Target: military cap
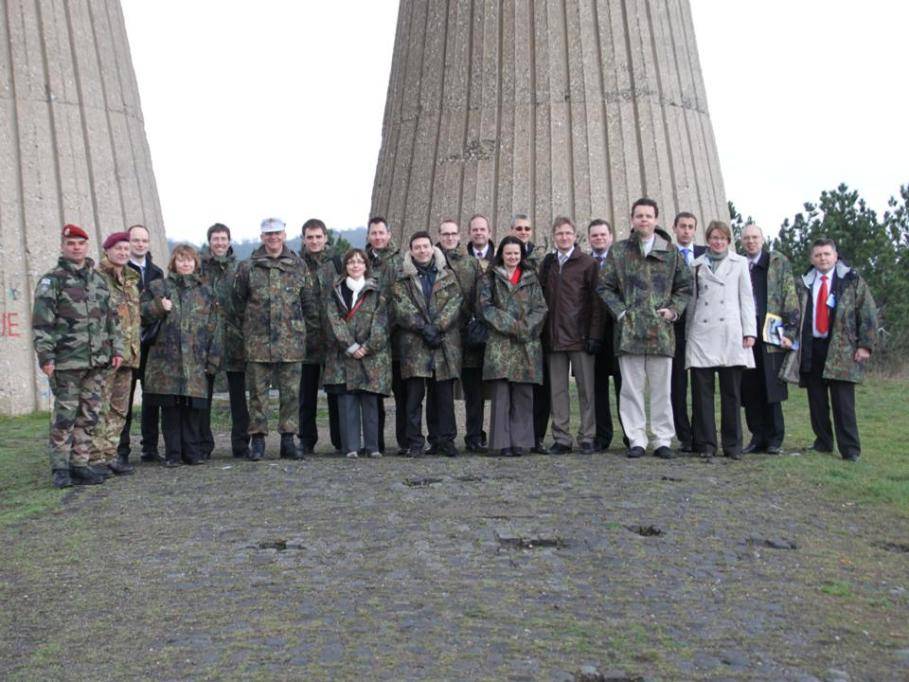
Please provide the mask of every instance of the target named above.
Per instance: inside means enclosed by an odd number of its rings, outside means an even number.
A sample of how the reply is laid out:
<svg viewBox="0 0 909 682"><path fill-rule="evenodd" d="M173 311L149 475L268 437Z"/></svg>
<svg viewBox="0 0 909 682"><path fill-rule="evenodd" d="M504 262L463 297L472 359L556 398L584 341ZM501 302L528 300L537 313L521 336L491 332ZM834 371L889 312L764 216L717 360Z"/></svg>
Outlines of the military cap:
<svg viewBox="0 0 909 682"><path fill-rule="evenodd" d="M285 223L281 220L277 218L267 218L261 222L261 233L270 233L285 231Z"/></svg>
<svg viewBox="0 0 909 682"><path fill-rule="evenodd" d="M114 232L107 237L103 243L103 249L106 250L121 242L129 242L130 240L128 232L124 231Z"/></svg>
<svg viewBox="0 0 909 682"><path fill-rule="evenodd" d="M87 240L89 239L89 235L79 226L72 224L65 224L62 230L62 238L79 238Z"/></svg>

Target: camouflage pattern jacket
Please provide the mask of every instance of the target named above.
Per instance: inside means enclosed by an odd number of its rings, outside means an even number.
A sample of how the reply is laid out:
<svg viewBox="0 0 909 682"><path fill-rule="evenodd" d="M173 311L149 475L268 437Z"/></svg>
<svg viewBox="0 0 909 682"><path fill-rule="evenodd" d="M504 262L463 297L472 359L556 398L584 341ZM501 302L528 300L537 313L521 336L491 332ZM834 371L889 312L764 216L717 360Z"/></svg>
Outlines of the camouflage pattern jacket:
<svg viewBox="0 0 909 682"><path fill-rule="evenodd" d="M225 256L213 256L206 245L201 252L201 271L203 279L210 287L218 301L223 355L222 369L229 372L244 372L245 366L242 328L241 321L236 312L234 297L234 281L239 266L231 246Z"/></svg>
<svg viewBox="0 0 909 682"><path fill-rule="evenodd" d="M302 362L306 357L306 328L318 325L318 304L316 300L314 280L300 257L285 246L279 257L270 257L262 245L254 251L250 258L239 265L235 282L235 299L237 310L243 321L244 348L247 362L273 363L280 362Z"/></svg>
<svg viewBox="0 0 909 682"><path fill-rule="evenodd" d="M543 291L536 274L531 270L523 271L517 285L512 284L504 268L500 266L490 268L480 282L479 299L479 309L490 330L484 358L483 380L503 379L517 383L543 384L543 354L540 336L547 312Z"/></svg>
<svg viewBox="0 0 909 682"><path fill-rule="evenodd" d="M864 373L864 365L855 361L853 357L856 350L861 347L873 352L877 344L878 314L870 289L858 273L842 261L837 261L831 294L835 303L830 312L829 347L823 374L823 379L861 383ZM805 387L804 376L800 371L807 368L802 361L803 353L810 357L813 328L813 311L812 288L817 271L812 267L796 284L802 323L800 346L798 350L788 355L781 371L782 378Z"/></svg>
<svg viewBox="0 0 909 682"><path fill-rule="evenodd" d="M772 251L769 255L769 262L767 274L767 312L782 317L785 336L790 339L796 338L798 334L800 316L798 298L796 290L795 280L789 260L783 254ZM785 353L787 349L771 344L763 344L765 353ZM763 328L758 328L758 334L763 335Z"/></svg>
<svg viewBox="0 0 909 682"><path fill-rule="evenodd" d="M299 254L312 278L314 296L317 302L317 316L306 319L309 324L306 333L306 356L304 362L308 364L324 364L326 360L326 348L330 341L330 335L327 320L324 313L325 309L324 303L338 273L334 266L337 258L337 265L341 266L340 257L336 257L334 253L326 250L315 254L307 252L304 245Z"/></svg>
<svg viewBox="0 0 909 682"><path fill-rule="evenodd" d="M551 250L543 245L534 245L533 242L527 242L524 246L524 259L533 269L539 276L540 267L545 257Z"/></svg>
<svg viewBox="0 0 909 682"><path fill-rule="evenodd" d="M33 342L40 367L53 361L56 370L70 370L89 369L109 366L114 356L124 357L123 343L117 325L117 315L104 277L94 269L93 261L87 258L81 268L77 268L73 262L61 257L56 268L43 275L36 286L32 318Z"/></svg>
<svg viewBox="0 0 909 682"><path fill-rule="evenodd" d="M478 259L474 256L468 256L461 247L448 251L442 250L448 266L454 274L458 282L462 296L462 302L460 314L459 329L462 340L465 336L468 323L476 314L478 287L479 282L483 275L483 269ZM462 368L483 368L483 348L468 349L465 345L462 356Z"/></svg>
<svg viewBox="0 0 909 682"><path fill-rule="evenodd" d="M400 340L401 375L403 379L422 377L446 380L459 378L461 369L461 341L458 327L462 298L457 279L446 265L445 257L437 247L433 249L433 258L437 274L431 293L429 304L424 296L418 272L409 252L404 255L403 264L392 290L394 316ZM431 349L424 341L421 330L430 324L436 325L443 334L443 342L439 348Z"/></svg>
<svg viewBox="0 0 909 682"><path fill-rule="evenodd" d="M143 292L141 298L142 319L145 324L153 323L157 319L163 321L154 342L150 347L143 382L144 393L207 399L207 375L216 373L220 369L221 357L220 323L217 299L213 291L203 280L199 273L184 275L169 273L165 278L153 281ZM171 311L165 311L160 300L165 297L173 303Z"/></svg>
<svg viewBox="0 0 909 682"><path fill-rule="evenodd" d="M110 293L111 306L117 311L118 329L123 343L123 367L138 368L140 364L141 350L140 336L141 322L140 309L139 274L132 269L124 266L118 276L115 266L104 255L97 269L105 279Z"/></svg>
<svg viewBox="0 0 909 682"><path fill-rule="evenodd" d="M362 391L384 395L391 394L391 355L388 334L388 314L387 299L374 278L368 278L352 308L348 308L342 293L342 284L347 276L341 275L333 283L332 287L327 291L323 307L325 317L328 324L325 369L323 376L323 385L344 385L347 391ZM356 344L366 349L367 354L362 359L356 359L347 354L349 349L355 350Z"/></svg>
<svg viewBox="0 0 909 682"><path fill-rule="evenodd" d="M376 250L367 245L365 249L370 261L370 276L376 279L379 287L390 298L392 288L399 274L403 261L403 257L394 241L390 240L387 246L381 250ZM400 357L401 347L400 333L398 333L391 304L389 302L389 332L391 339L393 360L398 361Z"/></svg>
<svg viewBox="0 0 909 682"><path fill-rule="evenodd" d="M680 253L663 230L657 228L651 252L645 258L642 245L636 233L610 247L605 266L600 272L597 292L615 319L615 354L674 356L675 348L674 324L661 318L656 311L661 308L669 308L679 316L684 312L691 295L691 272Z"/></svg>

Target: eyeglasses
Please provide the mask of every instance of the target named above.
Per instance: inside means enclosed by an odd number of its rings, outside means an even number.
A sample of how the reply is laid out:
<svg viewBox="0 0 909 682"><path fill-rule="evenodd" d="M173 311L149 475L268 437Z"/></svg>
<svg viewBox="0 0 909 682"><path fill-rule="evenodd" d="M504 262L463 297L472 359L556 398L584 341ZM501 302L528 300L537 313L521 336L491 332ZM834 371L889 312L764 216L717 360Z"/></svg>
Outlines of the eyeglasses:
<svg viewBox="0 0 909 682"><path fill-rule="evenodd" d="M529 232L533 229L532 228L528 226L517 226L513 228L513 230L519 232Z"/></svg>

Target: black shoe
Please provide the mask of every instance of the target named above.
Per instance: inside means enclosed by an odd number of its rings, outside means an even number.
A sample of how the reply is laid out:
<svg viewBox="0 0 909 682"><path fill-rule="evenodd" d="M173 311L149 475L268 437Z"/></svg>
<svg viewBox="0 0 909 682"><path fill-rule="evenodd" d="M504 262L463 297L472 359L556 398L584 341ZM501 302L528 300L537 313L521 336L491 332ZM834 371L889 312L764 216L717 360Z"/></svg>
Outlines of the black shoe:
<svg viewBox="0 0 909 682"><path fill-rule="evenodd" d="M249 446L241 450L237 450L233 451L233 457L239 459L248 459L250 455L250 451Z"/></svg>
<svg viewBox="0 0 909 682"><path fill-rule="evenodd" d="M147 463L158 463L162 461L162 459L157 452L143 452L140 457L140 461Z"/></svg>
<svg viewBox="0 0 909 682"><path fill-rule="evenodd" d="M742 449L742 454L747 454L764 452L767 448L763 445L752 441Z"/></svg>
<svg viewBox="0 0 909 682"><path fill-rule="evenodd" d="M741 460L742 456L742 451L737 450L733 451L724 451L724 456L731 459L736 460Z"/></svg>
<svg viewBox="0 0 909 682"><path fill-rule="evenodd" d="M598 452L607 452L611 444L611 440L608 441L604 440L595 440L594 443L595 450Z"/></svg>
<svg viewBox="0 0 909 682"><path fill-rule="evenodd" d="M60 489L70 487L73 485L69 469L53 469L52 483L54 487Z"/></svg>
<svg viewBox="0 0 909 682"><path fill-rule="evenodd" d="M402 457L408 457L410 452L408 448L399 448L397 452L397 456Z"/></svg>
<svg viewBox="0 0 909 682"><path fill-rule="evenodd" d="M833 452L832 447L826 447L822 445L815 441L813 444L806 448L810 452L815 452L823 454L830 454Z"/></svg>
<svg viewBox="0 0 909 682"><path fill-rule="evenodd" d="M469 453L478 454L482 454L486 452L487 448L483 446L480 442L476 441L465 441L465 451Z"/></svg>
<svg viewBox="0 0 909 682"><path fill-rule="evenodd" d="M695 452L695 450L691 443L686 443L682 442L684 443L680 443L679 449L681 453L691 454Z"/></svg>
<svg viewBox="0 0 909 682"><path fill-rule="evenodd" d="M597 452L598 450L597 446L592 442L581 442L580 447L581 453L587 455L591 455Z"/></svg>
<svg viewBox="0 0 909 682"><path fill-rule="evenodd" d="M843 455L842 459L846 461L855 462L859 460L860 454L856 453L853 453L855 452L844 455Z"/></svg>
<svg viewBox="0 0 909 682"><path fill-rule="evenodd" d="M189 459L185 461L185 464L192 466L204 465L208 462L204 455L200 457L193 459Z"/></svg>
<svg viewBox="0 0 909 682"><path fill-rule="evenodd" d="M301 442L298 447L298 453L305 457L306 455L310 455L314 454L314 444L305 444Z"/></svg>
<svg viewBox="0 0 909 682"><path fill-rule="evenodd" d="M716 454L714 450L710 449L704 449L698 453L700 457L707 459L713 458Z"/></svg>
<svg viewBox="0 0 909 682"><path fill-rule="evenodd" d="M248 457L250 461L260 461L265 455L265 439L264 435L258 434L252 437L250 453Z"/></svg>
<svg viewBox="0 0 909 682"><path fill-rule="evenodd" d="M544 444L542 440L536 442L531 451L536 454L546 455L549 454L549 450Z"/></svg>
<svg viewBox="0 0 909 682"><path fill-rule="evenodd" d="M552 446L549 449L549 453L554 455L558 455L570 453L572 450L572 446L564 444L558 442L554 442Z"/></svg>
<svg viewBox="0 0 909 682"><path fill-rule="evenodd" d="M279 455L281 459L295 459L297 448L295 443L293 434L284 433L281 434L280 447L280 453Z"/></svg>
<svg viewBox="0 0 909 682"><path fill-rule="evenodd" d="M419 458L424 456L424 450L422 446L414 446L409 449L406 456L412 458Z"/></svg>
<svg viewBox="0 0 909 682"><path fill-rule="evenodd" d="M101 475L91 468L87 466L77 466L71 468L70 473L71 480L74 485L95 485L105 483L106 477Z"/></svg>
<svg viewBox="0 0 909 682"><path fill-rule="evenodd" d="M166 468L175 468L180 467L184 464L181 460L177 459L166 459L162 462L162 466Z"/></svg>
<svg viewBox="0 0 909 682"><path fill-rule="evenodd" d="M513 447L510 452L512 457L521 457L526 455L528 451L524 448L518 447Z"/></svg>
<svg viewBox="0 0 909 682"><path fill-rule="evenodd" d="M626 452L626 457L631 458L641 458L645 456L645 451L643 447L637 446L628 448Z"/></svg>
<svg viewBox="0 0 909 682"><path fill-rule="evenodd" d="M675 455L674 451L670 447L666 446L659 446L654 452L654 456L663 459L673 459Z"/></svg>
<svg viewBox="0 0 909 682"><path fill-rule="evenodd" d="M453 442L444 442L439 445L439 449L444 456L449 457L456 457L460 454Z"/></svg>
<svg viewBox="0 0 909 682"><path fill-rule="evenodd" d="M89 465L89 468L94 472L105 479L106 479L114 474L112 472L105 463L100 465Z"/></svg>
<svg viewBox="0 0 909 682"><path fill-rule="evenodd" d="M130 465L126 462L119 458L118 458L107 464L110 471L117 475L129 475L133 474L135 470L133 466Z"/></svg>
<svg viewBox="0 0 909 682"><path fill-rule="evenodd" d="M781 446L775 445L769 445L766 449L766 453L769 455L778 455L782 454L782 450Z"/></svg>
<svg viewBox="0 0 909 682"><path fill-rule="evenodd" d="M430 456L434 456L442 454L442 451L438 443L430 443L426 449L425 448L424 454Z"/></svg>

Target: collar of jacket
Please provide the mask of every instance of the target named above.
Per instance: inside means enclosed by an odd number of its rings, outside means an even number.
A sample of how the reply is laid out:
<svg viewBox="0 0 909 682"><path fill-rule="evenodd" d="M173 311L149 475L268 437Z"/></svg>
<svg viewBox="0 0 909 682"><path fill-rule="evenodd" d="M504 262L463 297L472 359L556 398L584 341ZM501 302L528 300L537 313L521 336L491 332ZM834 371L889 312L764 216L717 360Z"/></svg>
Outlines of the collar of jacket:
<svg viewBox="0 0 909 682"><path fill-rule="evenodd" d="M510 278L505 267L503 266L495 266L492 271L496 277L507 283L509 287L520 288L531 284L537 281L537 274L530 268L521 268L521 276L517 285L511 283Z"/></svg>
<svg viewBox="0 0 909 682"><path fill-rule="evenodd" d="M341 288L347 277L346 273L336 277L332 288L339 301L346 306L342 293ZM379 285L375 278L367 276L360 294L361 299L366 291L375 291L377 296L380 291Z"/></svg>
<svg viewBox="0 0 909 682"><path fill-rule="evenodd" d="M367 246L366 252L370 257L378 260L383 263L392 259L400 250L392 238L385 247L381 249L376 249L371 246Z"/></svg>
<svg viewBox="0 0 909 682"><path fill-rule="evenodd" d="M401 270L402 278L417 276L418 272L416 266L413 262L410 250L403 255L403 262ZM433 252L434 264L438 273L437 277L441 278L445 276L446 264L445 256L438 247L433 247Z"/></svg>
<svg viewBox="0 0 909 682"><path fill-rule="evenodd" d="M654 235L654 242L651 250L647 257L653 257L663 261L670 248L676 249L667 233L660 228L656 228ZM633 245L640 253L641 245L640 235L633 230L627 241Z"/></svg>
<svg viewBox="0 0 909 682"><path fill-rule="evenodd" d="M334 255L329 253L327 249L323 249L322 251L315 253L308 252L304 245L298 254L302 260L308 264L313 262L316 266L320 266Z"/></svg>
<svg viewBox="0 0 909 682"><path fill-rule="evenodd" d="M177 286L181 288L189 288L201 284L200 274L197 271L189 274L181 274L174 272L168 273L168 279L174 283Z"/></svg>
<svg viewBox="0 0 909 682"><path fill-rule="evenodd" d="M225 255L221 256L216 256L212 254L208 245L204 245L200 252L200 258L203 263L210 264L218 264L223 266L233 262L236 258L232 246L229 246Z"/></svg>
<svg viewBox="0 0 909 682"><path fill-rule="evenodd" d="M60 256L58 260L58 266L70 273L85 277L89 274L94 267L94 262L91 258L86 257L81 267L77 267L74 262Z"/></svg>
<svg viewBox="0 0 909 682"><path fill-rule="evenodd" d="M446 259L447 262L465 259L467 256L466 250L460 245L450 250L444 250L441 246L437 245L437 249L441 250Z"/></svg>
<svg viewBox="0 0 909 682"><path fill-rule="evenodd" d="M834 269L834 275L835 279L844 282L858 277L855 271L842 260L838 260ZM802 281L808 289L812 288L817 272L817 271L812 265L802 277Z"/></svg>
<svg viewBox="0 0 909 682"><path fill-rule="evenodd" d="M283 270L291 270L302 264L300 257L294 252L289 249L285 244L282 249L282 252L277 257L273 257L268 254L264 245L257 248L250 257L251 262L255 266L271 268L279 268Z"/></svg>
<svg viewBox="0 0 909 682"><path fill-rule="evenodd" d="M717 267L718 272L721 268L725 270L724 264L728 263L747 262L747 258L739 254L733 250L730 248L726 256L722 259ZM714 277L718 277L718 273L711 271L708 264L709 260L708 254L710 250L707 250L693 261L693 266L702 265L708 266L707 268L707 272Z"/></svg>
<svg viewBox="0 0 909 682"><path fill-rule="evenodd" d="M139 279L139 273L125 265L120 270L119 277L116 271L116 266L109 260L105 254L98 265L98 269L114 279L121 284L125 282L132 281L138 283Z"/></svg>

